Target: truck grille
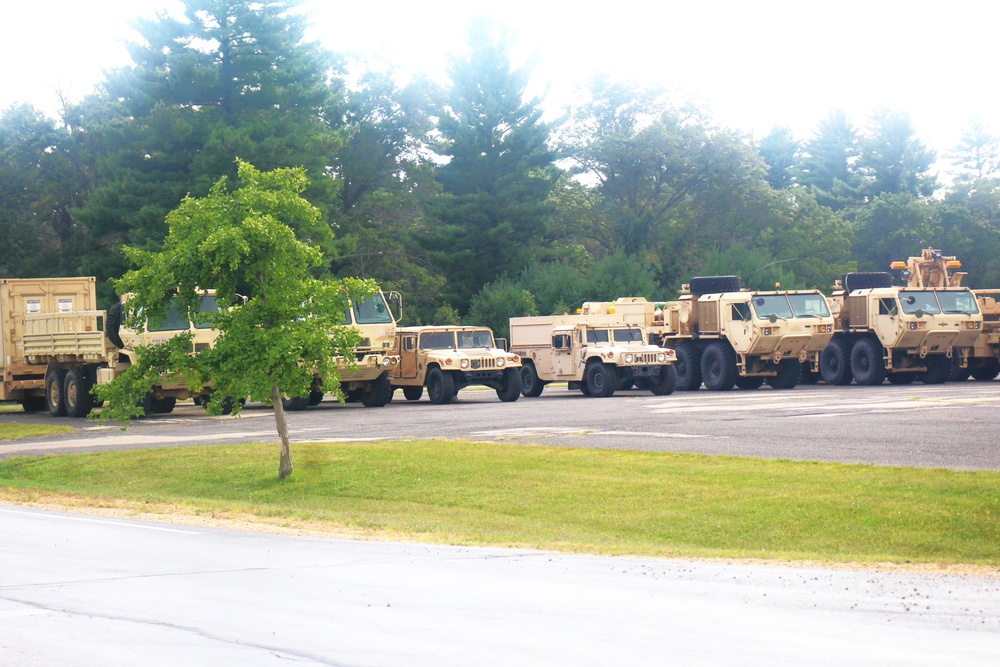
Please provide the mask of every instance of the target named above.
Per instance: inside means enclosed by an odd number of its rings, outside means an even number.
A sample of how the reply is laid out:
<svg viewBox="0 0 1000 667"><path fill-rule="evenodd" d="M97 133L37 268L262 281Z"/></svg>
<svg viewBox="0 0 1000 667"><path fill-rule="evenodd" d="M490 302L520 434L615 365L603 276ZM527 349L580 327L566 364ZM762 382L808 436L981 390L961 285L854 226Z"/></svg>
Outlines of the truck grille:
<svg viewBox="0 0 1000 667"><path fill-rule="evenodd" d="M493 369L497 368L496 362L496 358L478 358L470 360L470 368L473 370Z"/></svg>
<svg viewBox="0 0 1000 667"><path fill-rule="evenodd" d="M651 352L649 353L635 353L633 363L636 365L645 365L657 363L657 353Z"/></svg>

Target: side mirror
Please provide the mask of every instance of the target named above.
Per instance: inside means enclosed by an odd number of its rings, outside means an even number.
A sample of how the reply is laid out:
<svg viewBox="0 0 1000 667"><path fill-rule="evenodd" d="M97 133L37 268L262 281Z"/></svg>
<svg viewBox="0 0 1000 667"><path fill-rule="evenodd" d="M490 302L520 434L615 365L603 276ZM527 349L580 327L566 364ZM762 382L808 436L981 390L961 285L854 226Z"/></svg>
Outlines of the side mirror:
<svg viewBox="0 0 1000 667"><path fill-rule="evenodd" d="M504 351L509 351L508 342L506 338L499 337L501 338L495 338L495 346L500 349Z"/></svg>
<svg viewBox="0 0 1000 667"><path fill-rule="evenodd" d="M397 322L401 321L403 316L403 301L401 293L394 290L389 292L387 300L390 306L394 306L396 311L394 314Z"/></svg>

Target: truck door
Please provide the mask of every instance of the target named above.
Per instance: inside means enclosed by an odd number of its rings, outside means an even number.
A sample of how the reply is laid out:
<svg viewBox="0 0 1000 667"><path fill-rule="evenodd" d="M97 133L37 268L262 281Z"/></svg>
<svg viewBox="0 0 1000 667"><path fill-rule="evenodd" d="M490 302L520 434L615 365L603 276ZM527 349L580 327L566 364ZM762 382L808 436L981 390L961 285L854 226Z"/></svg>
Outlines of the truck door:
<svg viewBox="0 0 1000 667"><path fill-rule="evenodd" d="M417 375L417 338L416 334L406 334L401 336L400 351L400 361L397 372L398 377L405 378L415 378Z"/></svg>
<svg viewBox="0 0 1000 667"><path fill-rule="evenodd" d="M573 368L573 349L570 332L559 332L552 335L553 363L553 371L555 375L560 376L571 375Z"/></svg>

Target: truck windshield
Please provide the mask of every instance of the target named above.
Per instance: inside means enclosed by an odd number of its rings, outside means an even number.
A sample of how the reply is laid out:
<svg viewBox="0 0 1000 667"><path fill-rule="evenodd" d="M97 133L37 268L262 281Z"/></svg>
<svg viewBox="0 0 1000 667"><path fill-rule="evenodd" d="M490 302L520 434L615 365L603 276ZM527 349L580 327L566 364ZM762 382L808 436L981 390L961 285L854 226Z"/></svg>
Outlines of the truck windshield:
<svg viewBox="0 0 1000 667"><path fill-rule="evenodd" d="M430 332L424 332L420 334L419 348L423 349L456 349L455 340L455 333L452 331L432 331Z"/></svg>
<svg viewBox="0 0 1000 667"><path fill-rule="evenodd" d="M605 343L609 342L609 330L603 329L587 329L587 343Z"/></svg>
<svg viewBox="0 0 1000 667"><path fill-rule="evenodd" d="M786 319L794 317L792 310L787 298L783 293L778 295L763 295L755 296L751 302L755 314L758 319L767 319L773 316Z"/></svg>
<svg viewBox="0 0 1000 667"><path fill-rule="evenodd" d="M941 314L941 309L934 291L928 290L903 290L899 292L899 299L901 306L903 312L907 314L915 314L918 310L927 314Z"/></svg>
<svg viewBox="0 0 1000 667"><path fill-rule="evenodd" d="M377 293L368 297L353 305L356 324L389 324L394 321L387 305L381 293Z"/></svg>
<svg viewBox="0 0 1000 667"><path fill-rule="evenodd" d="M176 302L172 301L166 315L166 317L158 321L149 321L147 327L148 331L152 332L175 331L185 331L189 329L189 321L179 311Z"/></svg>
<svg viewBox="0 0 1000 667"><path fill-rule="evenodd" d="M624 328L622 329L613 329L614 342L636 342L640 343L644 342L642 329Z"/></svg>
<svg viewBox="0 0 1000 667"><path fill-rule="evenodd" d="M825 297L819 293L811 294L788 294L787 296L796 317L804 318L813 317L817 318L830 316L830 314Z"/></svg>
<svg viewBox="0 0 1000 667"><path fill-rule="evenodd" d="M458 349L471 348L490 348L494 347L494 343L492 333L486 329L471 331L464 331L458 332Z"/></svg>
<svg viewBox="0 0 1000 667"><path fill-rule="evenodd" d="M200 298L198 313L194 323L196 328L201 329L206 329L211 328L213 319L211 316L219 311L218 303L215 296L211 296L205 295Z"/></svg>
<svg viewBox="0 0 1000 667"><path fill-rule="evenodd" d="M965 314L974 315L980 312L978 306L977 301L973 293L967 289L963 291L941 291L936 293L943 312L947 314Z"/></svg>

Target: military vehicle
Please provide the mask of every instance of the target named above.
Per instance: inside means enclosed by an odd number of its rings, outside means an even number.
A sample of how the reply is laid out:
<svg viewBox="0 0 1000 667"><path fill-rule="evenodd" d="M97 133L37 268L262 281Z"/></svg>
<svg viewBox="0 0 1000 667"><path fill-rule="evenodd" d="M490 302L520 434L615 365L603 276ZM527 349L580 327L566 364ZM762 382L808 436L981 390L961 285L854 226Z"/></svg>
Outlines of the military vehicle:
<svg viewBox="0 0 1000 667"><path fill-rule="evenodd" d="M879 385L886 379L895 384L904 384L919 380L928 384L944 383L952 372L953 356L962 349L972 347L983 330L983 317L974 294L967 288L959 286L937 287L894 286L892 275L886 272L849 273L836 283L830 301L835 320L835 335L821 355L820 370L823 380L830 385L847 385L853 380L860 385ZM943 284L951 284L950 278Z"/></svg>
<svg viewBox="0 0 1000 667"><path fill-rule="evenodd" d="M474 385L483 385L494 389L502 402L515 402L521 394L521 358L498 347L491 328L467 326L422 326L398 328L396 334L400 362L391 376L392 389L400 388L408 401L420 400L425 386L431 403L444 404L451 402L462 388Z"/></svg>
<svg viewBox="0 0 1000 667"><path fill-rule="evenodd" d="M641 324L624 322L618 315L605 313L583 313L582 314L510 318L511 350L522 358L521 391L527 397L538 397L547 383L554 382L567 382L569 388L594 397L609 397L628 383L657 395L667 395L674 391L676 376L673 365L676 358L672 351L649 344L645 329Z"/></svg>

